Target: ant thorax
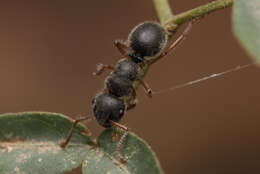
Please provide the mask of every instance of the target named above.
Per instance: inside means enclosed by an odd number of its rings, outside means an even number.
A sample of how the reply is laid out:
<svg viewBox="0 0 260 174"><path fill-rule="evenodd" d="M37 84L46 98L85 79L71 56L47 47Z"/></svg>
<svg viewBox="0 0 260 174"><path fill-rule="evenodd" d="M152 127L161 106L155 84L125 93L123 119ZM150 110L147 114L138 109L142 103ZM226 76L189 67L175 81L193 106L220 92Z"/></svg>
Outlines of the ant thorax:
<svg viewBox="0 0 260 174"><path fill-rule="evenodd" d="M138 72L140 71L140 68L137 63L134 62L130 60L126 59L121 59L118 63L117 65L114 73L118 76L122 77L123 78L130 79L128 80L134 81L136 80L138 76Z"/></svg>

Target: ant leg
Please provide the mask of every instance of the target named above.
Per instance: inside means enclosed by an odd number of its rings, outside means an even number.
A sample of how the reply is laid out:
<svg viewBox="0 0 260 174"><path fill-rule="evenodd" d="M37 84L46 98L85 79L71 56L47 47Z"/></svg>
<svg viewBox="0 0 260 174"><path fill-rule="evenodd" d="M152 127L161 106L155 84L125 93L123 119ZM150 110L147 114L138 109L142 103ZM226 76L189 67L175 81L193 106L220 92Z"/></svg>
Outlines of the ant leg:
<svg viewBox="0 0 260 174"><path fill-rule="evenodd" d="M68 135L69 136L67 136L65 141L60 143L60 146L63 148L65 148L69 142L72 136L74 130L79 122L86 120L93 120L89 117L86 117L82 118L74 120L74 122L70 131Z"/></svg>
<svg viewBox="0 0 260 174"><path fill-rule="evenodd" d="M100 63L98 64L97 65L97 71L92 74L94 75L98 75L102 74L105 70L106 69L111 71L115 71L115 68L114 67L110 65L107 65Z"/></svg>
<svg viewBox="0 0 260 174"><path fill-rule="evenodd" d="M121 137L117 145L117 153L119 160L120 158L121 163L125 163L126 161L126 159L122 156L120 152L121 148L122 145L124 141L128 134L129 129L125 126L113 121L109 121L111 122L113 126L120 128L120 129L125 131L123 135Z"/></svg>
<svg viewBox="0 0 260 174"><path fill-rule="evenodd" d="M127 110L133 109L136 105L136 92L134 88L133 89L131 95L131 99L130 103L127 107Z"/></svg>
<svg viewBox="0 0 260 174"><path fill-rule="evenodd" d="M202 17L197 17L199 18L196 18L189 22L187 26L184 30L182 34L170 45L166 51L161 53L156 59L152 60L149 62L147 63L152 64L156 62L160 59L164 57L169 54L169 52L173 51L183 40L185 40L190 31L191 31L193 24L194 24L201 20L199 19Z"/></svg>
<svg viewBox="0 0 260 174"><path fill-rule="evenodd" d="M129 51L129 48L123 41L119 40L115 40L114 43L114 45L123 56L129 59L131 59L131 57L129 57L128 52L126 50L128 49Z"/></svg>
<svg viewBox="0 0 260 174"><path fill-rule="evenodd" d="M152 90L148 85L148 84L143 81L144 80L139 79L138 80L143 87L148 97L152 97Z"/></svg>

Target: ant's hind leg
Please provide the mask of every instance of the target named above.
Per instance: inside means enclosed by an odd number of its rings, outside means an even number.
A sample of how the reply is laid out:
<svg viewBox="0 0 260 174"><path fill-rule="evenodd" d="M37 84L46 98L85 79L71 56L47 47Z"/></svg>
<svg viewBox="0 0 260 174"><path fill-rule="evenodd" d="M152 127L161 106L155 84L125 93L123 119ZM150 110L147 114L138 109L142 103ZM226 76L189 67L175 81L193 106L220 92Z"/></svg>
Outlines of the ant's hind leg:
<svg viewBox="0 0 260 174"><path fill-rule="evenodd" d="M65 148L70 141L70 140L75 129L78 123L85 120L93 120L89 117L85 117L78 119L74 120L74 122L70 131L68 135L67 136L65 141L60 143L60 146L63 148Z"/></svg>
<svg viewBox="0 0 260 174"><path fill-rule="evenodd" d="M121 148L121 147L123 144L128 134L129 130L127 127L116 122L112 121L111 120L111 124L116 127L122 129L120 130L124 130L125 131L123 135L121 137L117 145L117 152L118 158L119 158L121 163L125 163L126 161L126 159L122 156L120 152Z"/></svg>
<svg viewBox="0 0 260 174"><path fill-rule="evenodd" d="M102 74L105 70L109 70L113 72L114 70L115 72L115 68L114 67L110 65L107 65L100 63L98 64L97 65L97 71L92 74L94 75L98 75Z"/></svg>

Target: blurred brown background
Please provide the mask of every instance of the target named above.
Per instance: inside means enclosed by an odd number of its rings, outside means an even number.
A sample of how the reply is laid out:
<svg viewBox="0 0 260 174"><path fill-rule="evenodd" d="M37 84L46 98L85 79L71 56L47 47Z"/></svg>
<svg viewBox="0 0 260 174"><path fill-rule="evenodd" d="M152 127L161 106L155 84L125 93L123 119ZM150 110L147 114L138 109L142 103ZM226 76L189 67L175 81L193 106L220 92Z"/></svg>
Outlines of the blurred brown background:
<svg viewBox="0 0 260 174"><path fill-rule="evenodd" d="M75 118L81 114L91 113L91 98L102 88L105 75L98 77L91 76L96 64L100 62L113 65L121 56L112 44L115 39L125 39L132 27L145 20L156 20L156 15L152 2L148 0L116 1L55 1L37 0L39 1L10 1L1 2L0 13L0 77L1 81L0 90L0 113L28 111L46 111L63 113ZM157 154L165 173L187 174L250 173L260 173L260 143L259 136L260 130L259 83L260 70L254 67L243 70L188 87L159 95L155 95L152 99L147 98L142 89L138 90L139 105L133 110L128 112L123 121L134 132L146 140ZM145 79L155 91L202 77L213 73L220 72L239 65L247 64L251 61L231 33L231 9L226 9L207 16L200 24L195 26L186 41L172 54L151 68ZM196 0L190 1L172 0L171 4L175 14L198 6L207 3L207 0ZM88 124L95 136L103 129L96 122L92 122Z"/></svg>

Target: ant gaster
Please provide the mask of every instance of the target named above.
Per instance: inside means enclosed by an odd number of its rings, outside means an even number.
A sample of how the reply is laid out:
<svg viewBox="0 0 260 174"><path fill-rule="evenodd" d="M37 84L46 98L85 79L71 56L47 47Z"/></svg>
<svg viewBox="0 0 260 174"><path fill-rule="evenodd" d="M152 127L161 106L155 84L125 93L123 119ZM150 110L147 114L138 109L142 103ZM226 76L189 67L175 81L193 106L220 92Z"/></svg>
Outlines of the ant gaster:
<svg viewBox="0 0 260 174"><path fill-rule="evenodd" d="M114 42L115 46L124 57L124 59L119 60L115 67L109 65L99 64L98 63L97 70L93 75L99 75L106 70L112 71L105 81L105 89L93 99L92 104L95 118L100 125L106 128L114 126L124 130L125 132L120 139L117 146L117 154L121 162L125 162L125 161L120 152L121 146L128 133L129 129L125 126L120 124L119 122L125 113L125 111L133 108L136 104L136 94L132 84L136 81L139 81L144 88L147 95L151 97L152 92L148 85L139 78L139 73L143 66L147 64L152 64L169 53L172 50L183 40L192 26L192 22L191 21L180 37L164 52L162 52L166 45L168 40L168 35L164 28L159 24L155 22L145 22L136 26L129 35L127 42L120 41L118 40ZM65 147L69 142L73 132L78 122L90 119L89 117L79 119L75 120L72 128L68 136L61 146ZM130 104L124 102L124 97L128 96L131 96Z"/></svg>

